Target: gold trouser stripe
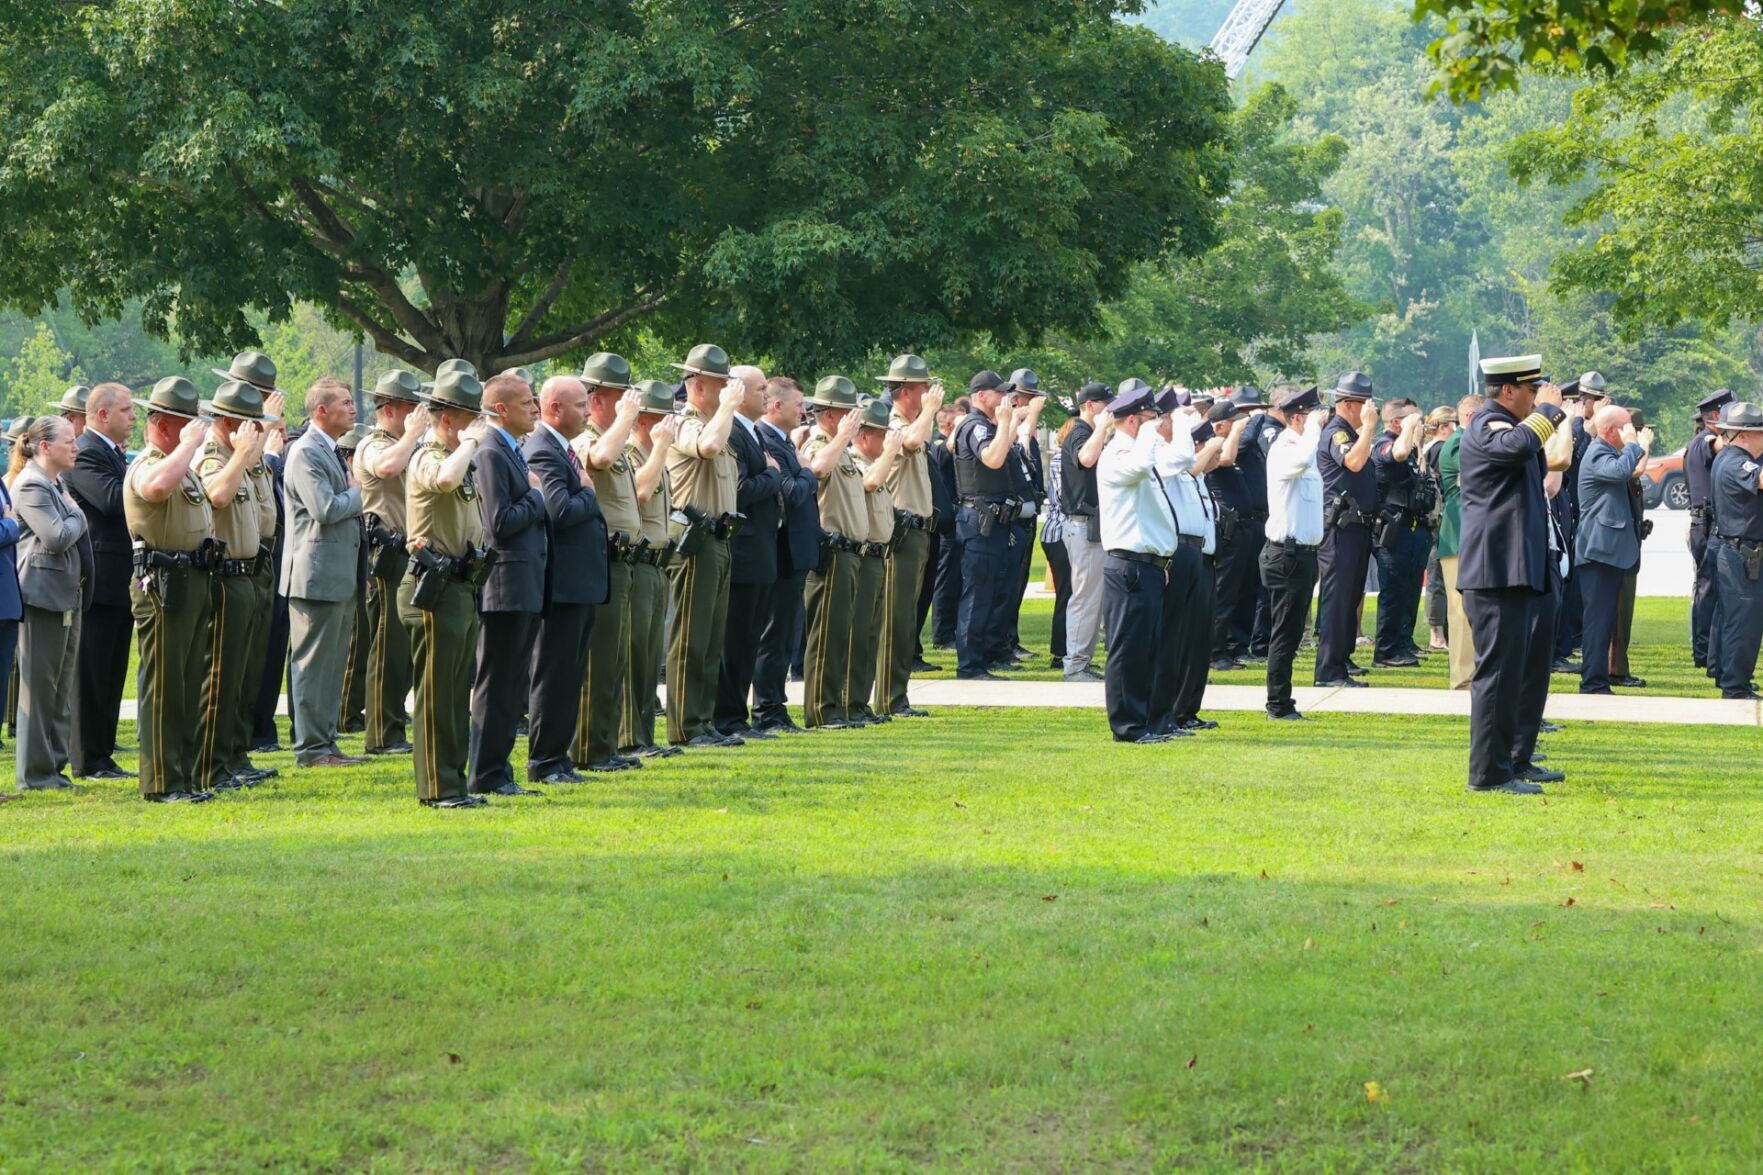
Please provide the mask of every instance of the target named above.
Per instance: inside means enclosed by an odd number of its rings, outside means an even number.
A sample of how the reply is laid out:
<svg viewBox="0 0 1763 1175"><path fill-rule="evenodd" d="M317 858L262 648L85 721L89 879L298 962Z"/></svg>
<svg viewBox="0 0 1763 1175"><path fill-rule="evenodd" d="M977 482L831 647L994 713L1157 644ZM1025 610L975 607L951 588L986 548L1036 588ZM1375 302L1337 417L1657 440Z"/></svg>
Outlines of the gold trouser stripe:
<svg viewBox="0 0 1763 1175"><path fill-rule="evenodd" d="M220 677L223 664L226 635L226 591L224 585L217 585L216 609L211 619L210 666L205 689L209 700L202 717L203 725L202 749L198 759L199 781L205 786L212 776L219 727L220 695Z"/></svg>
<svg viewBox="0 0 1763 1175"><path fill-rule="evenodd" d="M377 581L370 575L369 587L377 589L375 593L379 603L379 614L370 642L368 652L367 686L364 710L367 746L379 747L384 745L384 732L380 721L382 708L378 704L383 686L383 672L380 665L387 653L383 581Z"/></svg>
<svg viewBox="0 0 1763 1175"><path fill-rule="evenodd" d="M678 629L669 649L667 686L668 694L668 727L670 741L686 742L685 729L686 681L685 664L690 647L692 627L691 618L700 554L691 557L682 570L679 595L675 610L675 623Z"/></svg>
<svg viewBox="0 0 1763 1175"><path fill-rule="evenodd" d="M828 647L831 609L830 598L836 582L838 560L836 551L830 558L827 572L822 577L821 591L817 597L820 613L816 620L815 647L818 657L805 668L805 717L811 725L818 725L823 718L822 687L824 682L826 653Z"/></svg>
<svg viewBox="0 0 1763 1175"><path fill-rule="evenodd" d="M428 795L422 798L438 799L438 759L436 745L437 725L435 719L435 663L438 655L433 611L419 609L424 633L425 647L423 717L428 732L423 753L426 767Z"/></svg>
<svg viewBox="0 0 1763 1175"><path fill-rule="evenodd" d="M883 715L889 712L892 694L894 653L893 634L895 629L894 604L897 564L895 557L891 552L884 561L884 576L881 597L882 625L878 646L878 665L875 694L875 710Z"/></svg>

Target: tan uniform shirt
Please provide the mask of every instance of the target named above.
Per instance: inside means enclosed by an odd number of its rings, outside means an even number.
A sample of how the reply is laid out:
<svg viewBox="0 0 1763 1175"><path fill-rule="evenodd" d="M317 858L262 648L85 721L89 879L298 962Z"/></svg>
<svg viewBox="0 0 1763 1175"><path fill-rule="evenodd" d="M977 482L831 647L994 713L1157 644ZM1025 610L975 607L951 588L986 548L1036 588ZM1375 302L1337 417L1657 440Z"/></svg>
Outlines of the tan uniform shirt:
<svg viewBox="0 0 1763 1175"><path fill-rule="evenodd" d="M588 473L609 532L621 532L634 538L643 532L643 520L640 514L632 458L632 448L628 444L615 462L605 470L594 470L588 460L589 451L599 442L604 433L589 422L584 430L572 443L577 456Z"/></svg>
<svg viewBox="0 0 1763 1175"><path fill-rule="evenodd" d="M407 495L406 478L409 467L394 476L382 478L372 473L372 467L400 440L384 429L376 427L357 450L353 467L356 480L361 490L363 514L376 514L384 527L395 533L405 533L407 514Z"/></svg>
<svg viewBox="0 0 1763 1175"><path fill-rule="evenodd" d="M255 467L248 471L246 479L257 511L260 547L267 549L272 546L278 530L273 475L265 461L260 460Z"/></svg>
<svg viewBox="0 0 1763 1175"><path fill-rule="evenodd" d="M456 558L466 556L468 548L483 545L484 531L477 501L477 490L470 470L458 488L445 492L435 485L440 468L451 454L440 441L431 441L418 449L406 471L408 541L426 540L427 546L438 553Z"/></svg>
<svg viewBox="0 0 1763 1175"><path fill-rule="evenodd" d="M213 536L213 515L199 477L193 467L187 471L178 488L163 502L148 502L139 492L136 482L168 455L150 445L129 468L123 487L125 516L131 536L145 542L149 549L172 552L186 552L195 550L204 539Z"/></svg>
<svg viewBox="0 0 1763 1175"><path fill-rule="evenodd" d="M934 508L928 458L928 446L915 453L908 451L903 444L885 482L897 508L922 517L928 516ZM897 410L890 415L891 431L903 431L912 425Z"/></svg>
<svg viewBox="0 0 1763 1175"><path fill-rule="evenodd" d="M867 528L863 535L853 535L849 537L862 537L873 543L888 543L891 539L894 527L894 499L884 479L884 485L876 490L863 489L864 506L867 517ZM866 475L872 464L858 456L854 460L861 473Z"/></svg>
<svg viewBox="0 0 1763 1175"><path fill-rule="evenodd" d="M868 537L869 521L860 472L853 458L851 449L847 447L839 462L827 476L819 478L817 494L822 528L852 540L863 541ZM803 449L803 460L806 464L831 443L831 436L816 425Z"/></svg>
<svg viewBox="0 0 1763 1175"><path fill-rule="evenodd" d="M698 441L709 421L688 405L680 418L678 432L668 452L667 467L673 500L677 506L690 506L713 518L735 510L739 471L738 461L727 443L712 457L699 457Z"/></svg>
<svg viewBox="0 0 1763 1175"><path fill-rule="evenodd" d="M668 518L672 508L670 481L664 468L654 491L647 502L639 502L640 536L649 539L653 549L665 547L669 540ZM648 455L634 443L626 446L625 459L633 470L646 462Z"/></svg>
<svg viewBox="0 0 1763 1175"><path fill-rule="evenodd" d="M253 559L258 554L260 539L260 516L251 491L251 478L247 473L241 480L237 490L229 501L210 501L214 537L225 543L225 559ZM234 448L212 432L197 461L198 474L203 481L219 473L233 455Z"/></svg>

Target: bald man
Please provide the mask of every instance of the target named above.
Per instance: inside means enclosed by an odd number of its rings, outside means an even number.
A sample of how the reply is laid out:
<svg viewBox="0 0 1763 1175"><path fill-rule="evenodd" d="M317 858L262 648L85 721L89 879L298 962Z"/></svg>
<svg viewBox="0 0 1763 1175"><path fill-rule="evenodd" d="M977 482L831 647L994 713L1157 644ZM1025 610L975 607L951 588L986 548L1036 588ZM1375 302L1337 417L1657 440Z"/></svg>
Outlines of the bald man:
<svg viewBox="0 0 1763 1175"><path fill-rule="evenodd" d="M756 431L766 406L766 376L762 370L749 364L732 367L730 376L744 388L728 443L739 465L735 511L746 516L746 523L732 541L728 616L713 721L720 734L771 739L776 735L756 731L750 719L749 705L760 642L778 577L778 533L781 522L780 496L784 475Z"/></svg>
<svg viewBox="0 0 1763 1175"><path fill-rule="evenodd" d="M1580 575L1583 612L1583 650L1580 693L1611 694L1611 650L1624 578L1639 564L1641 553L1640 518L1630 502L1629 483L1648 455L1654 438L1651 429L1635 430L1628 409L1607 404L1592 414L1589 431L1594 434L1580 465L1578 488L1580 523L1575 537L1576 575Z"/></svg>

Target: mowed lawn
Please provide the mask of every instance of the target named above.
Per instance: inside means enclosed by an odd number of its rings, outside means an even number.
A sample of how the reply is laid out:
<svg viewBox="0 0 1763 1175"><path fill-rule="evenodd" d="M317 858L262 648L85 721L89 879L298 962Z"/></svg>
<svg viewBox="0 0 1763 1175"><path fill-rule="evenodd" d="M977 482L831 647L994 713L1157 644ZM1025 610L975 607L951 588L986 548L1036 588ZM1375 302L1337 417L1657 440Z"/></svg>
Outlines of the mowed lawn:
<svg viewBox="0 0 1763 1175"><path fill-rule="evenodd" d="M1296 730L1244 714L1209 736L1156 747L1113 747L1096 712L949 710L929 719L706 753L471 813L419 809L404 761L324 774L289 770L276 783L194 808L151 808L118 784L0 804L0 991L0 1166L8 1170L129 1169L897 1170L1235 1167L1326 1170L1753 1169L1763 1146L1758 1008L1763 1006L1763 775L1755 732L1577 723L1547 745L1571 778L1542 800L1466 795L1460 721L1332 716Z"/></svg>

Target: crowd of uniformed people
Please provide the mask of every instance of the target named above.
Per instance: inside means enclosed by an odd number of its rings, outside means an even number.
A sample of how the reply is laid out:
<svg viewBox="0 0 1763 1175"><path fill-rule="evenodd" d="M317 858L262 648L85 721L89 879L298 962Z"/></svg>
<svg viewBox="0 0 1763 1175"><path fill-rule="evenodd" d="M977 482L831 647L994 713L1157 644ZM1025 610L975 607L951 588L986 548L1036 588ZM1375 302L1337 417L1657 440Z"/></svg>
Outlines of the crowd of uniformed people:
<svg viewBox="0 0 1763 1175"><path fill-rule="evenodd" d="M1058 585L1052 662L1069 681L1102 681L1114 740L1160 744L1217 726L1200 714L1209 671L1265 663L1268 718L1296 722L1291 666L1313 631L1316 685L1357 689L1368 671L1354 660L1370 568L1379 578L1372 668L1401 668L1448 649L1453 685L1472 690L1470 788L1525 793L1561 776L1535 751L1551 672L1579 671L1584 693L1634 684L1625 655L1645 522L1636 481L1653 439L1594 371L1557 388L1534 356L1484 361L1485 391L1425 417L1411 399L1377 403L1364 373L1342 375L1327 408L1315 387L1192 392L1135 379L1081 387L1048 454L1040 449L1046 394L1033 370L979 371L953 403L919 356L899 355L870 396L840 374L803 389L701 344L677 365L682 381L635 380L628 361L608 352L538 386L523 369L484 378L459 359L441 364L432 382L395 369L371 389L372 424L358 423L352 389L323 379L306 392L307 423L288 431L274 363L255 351L236 356L211 401L180 375L161 380L139 401L120 383L72 389L51 414L16 423L0 543L0 661L13 661L20 788L130 776L113 757L130 640L138 637L139 790L148 801L197 803L276 774L249 757L275 747L284 663L294 759L303 769L355 766L338 736L361 730L368 756L410 755L419 800L461 809L700 748L728 748L798 730L785 704L786 681L803 681L805 727L837 730L923 715L908 697L927 617L962 680L996 680L1028 658L1017 627L1038 528ZM1729 697L1758 698L1753 676L1763 625L1763 409L1722 392L1704 399L1685 463L1694 519L1693 654ZM146 448L125 460L137 412L145 412ZM1423 596L1433 639L1424 651L1413 642ZM510 764L523 734L529 750L522 779Z"/></svg>

